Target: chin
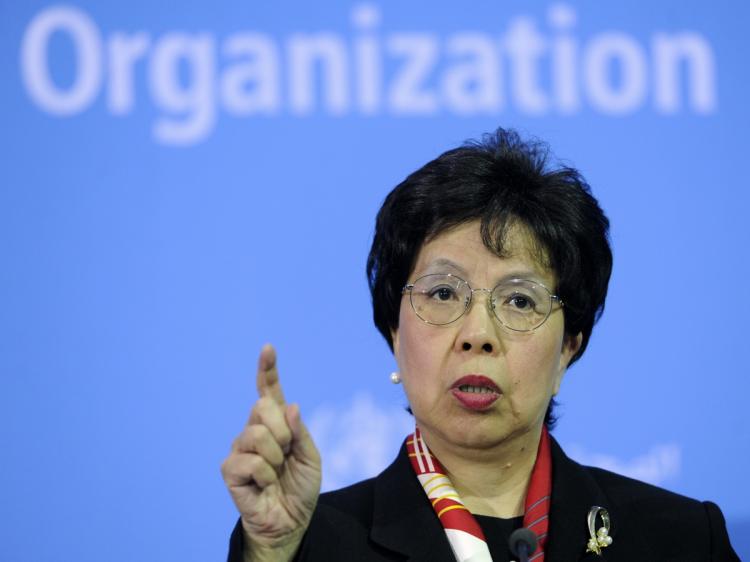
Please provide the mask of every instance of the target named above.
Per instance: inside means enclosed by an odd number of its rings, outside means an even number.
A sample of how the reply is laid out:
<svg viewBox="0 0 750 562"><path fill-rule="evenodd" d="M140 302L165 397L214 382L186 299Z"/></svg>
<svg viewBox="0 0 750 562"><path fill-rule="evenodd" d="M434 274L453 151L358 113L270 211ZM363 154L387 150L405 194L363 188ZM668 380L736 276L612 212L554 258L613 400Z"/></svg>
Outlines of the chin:
<svg viewBox="0 0 750 562"><path fill-rule="evenodd" d="M501 444L514 434L510 429L497 423L497 420L478 420L475 418L459 422L446 430L445 436L456 445L479 450L490 449Z"/></svg>

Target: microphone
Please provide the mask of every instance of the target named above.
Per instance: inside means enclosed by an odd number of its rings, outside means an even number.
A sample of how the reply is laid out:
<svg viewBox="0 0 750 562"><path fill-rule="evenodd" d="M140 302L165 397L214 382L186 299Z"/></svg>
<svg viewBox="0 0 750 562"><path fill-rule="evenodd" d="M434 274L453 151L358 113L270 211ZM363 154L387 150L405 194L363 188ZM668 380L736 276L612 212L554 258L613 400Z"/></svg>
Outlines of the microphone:
<svg viewBox="0 0 750 562"><path fill-rule="evenodd" d="M519 562L528 562L528 557L536 550L537 544L537 538L536 534L527 528L519 528L510 535L509 542L509 546L512 553L519 557Z"/></svg>

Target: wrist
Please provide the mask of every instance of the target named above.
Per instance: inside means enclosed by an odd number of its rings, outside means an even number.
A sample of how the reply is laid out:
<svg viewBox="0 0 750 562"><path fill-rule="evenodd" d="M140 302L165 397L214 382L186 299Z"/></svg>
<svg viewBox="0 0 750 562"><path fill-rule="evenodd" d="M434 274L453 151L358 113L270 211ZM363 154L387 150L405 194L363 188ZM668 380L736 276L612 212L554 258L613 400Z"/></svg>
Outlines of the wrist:
<svg viewBox="0 0 750 562"><path fill-rule="evenodd" d="M247 530L243 528L243 562L291 562L293 559L303 539L305 530L296 531L278 539L259 539L248 534Z"/></svg>

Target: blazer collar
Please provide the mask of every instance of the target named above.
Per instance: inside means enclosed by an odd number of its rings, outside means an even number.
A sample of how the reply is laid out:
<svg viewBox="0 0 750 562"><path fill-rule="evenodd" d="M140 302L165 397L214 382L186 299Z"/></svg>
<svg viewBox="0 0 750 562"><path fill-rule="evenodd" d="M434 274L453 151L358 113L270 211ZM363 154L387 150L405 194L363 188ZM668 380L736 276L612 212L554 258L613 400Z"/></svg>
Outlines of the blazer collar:
<svg viewBox="0 0 750 562"><path fill-rule="evenodd" d="M649 549L642 541L640 532L632 526L628 517L624 516L623 508L617 505L606 493L593 477L588 469L568 458L553 438L551 442L552 452L553 478L548 549L545 558L546 562L588 561L629 562L636 560L644 561L653 559ZM586 552L586 546L590 536L587 524L587 517L590 509L595 506L605 507L610 514L610 535L613 539L612 544L604 549L601 556Z"/></svg>
<svg viewBox="0 0 750 562"><path fill-rule="evenodd" d="M552 439L553 482L548 545L545 562L628 562L653 559L647 546L642 543L637 530L628 524L627 518L620 516L620 509L606 494L586 469L566 456L556 441ZM445 533L411 468L405 446L401 447L398 457L375 480L372 529L370 536L374 542L390 550L404 554L411 562L455 562ZM588 539L587 515L592 506L602 506L610 512L612 545L604 549L602 557L585 552Z"/></svg>

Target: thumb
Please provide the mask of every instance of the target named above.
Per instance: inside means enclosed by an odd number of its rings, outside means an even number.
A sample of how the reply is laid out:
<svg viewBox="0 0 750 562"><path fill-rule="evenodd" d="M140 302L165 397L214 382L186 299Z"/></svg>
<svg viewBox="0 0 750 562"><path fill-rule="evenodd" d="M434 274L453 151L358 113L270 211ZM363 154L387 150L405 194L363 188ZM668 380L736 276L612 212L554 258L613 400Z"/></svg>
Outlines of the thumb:
<svg viewBox="0 0 750 562"><path fill-rule="evenodd" d="M300 459L320 463L320 455L310 433L301 418L299 407L296 403L286 406L285 417L287 422L292 432L292 446L291 451L292 455Z"/></svg>

